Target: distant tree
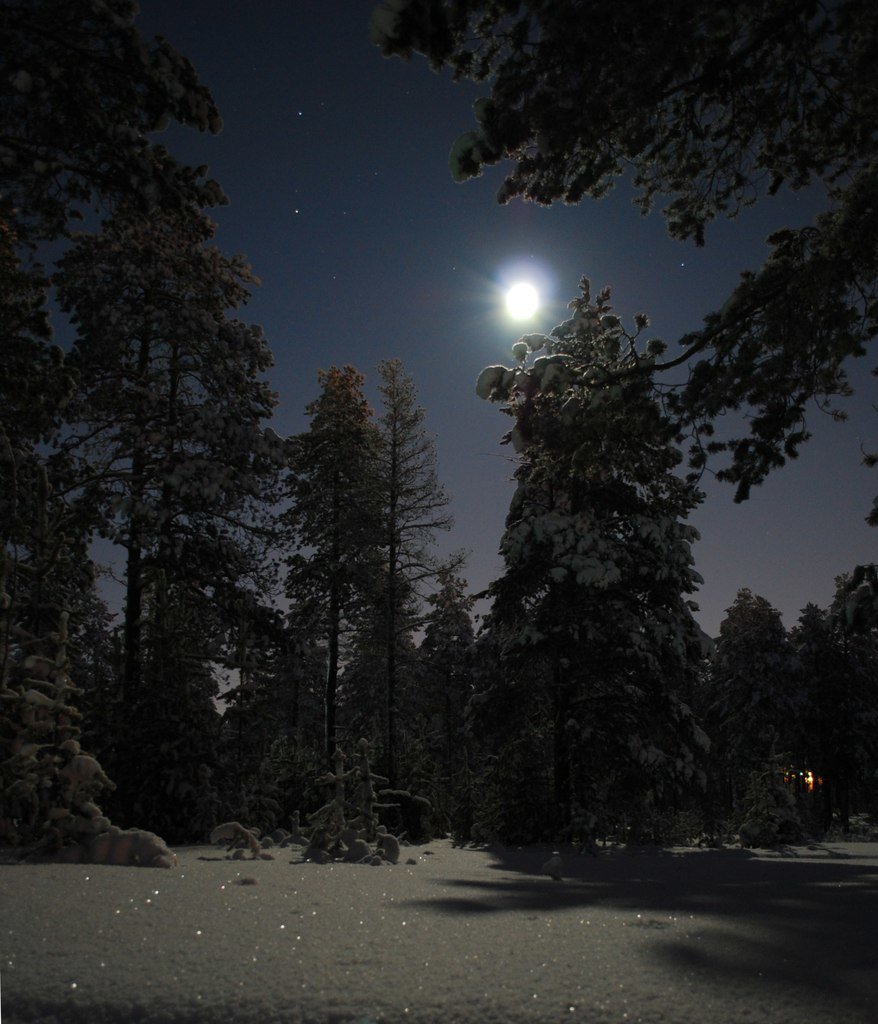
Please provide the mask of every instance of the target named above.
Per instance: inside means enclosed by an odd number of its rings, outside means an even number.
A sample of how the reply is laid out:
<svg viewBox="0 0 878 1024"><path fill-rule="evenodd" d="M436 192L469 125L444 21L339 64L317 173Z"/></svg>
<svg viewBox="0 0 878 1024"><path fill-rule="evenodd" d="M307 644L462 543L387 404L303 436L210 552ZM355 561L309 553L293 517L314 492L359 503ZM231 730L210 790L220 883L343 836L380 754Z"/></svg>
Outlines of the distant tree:
<svg viewBox="0 0 878 1024"><path fill-rule="evenodd" d="M468 796L471 786L470 772L471 744L467 728L467 708L473 692L472 667L475 640L472 613L475 597L467 592L466 582L451 568L442 568L437 575L435 591L427 597L428 611L423 624L423 637L419 648L415 679L417 690L413 703L428 724L430 746L429 755L439 769L437 811L444 810L455 833L469 834L472 812Z"/></svg>
<svg viewBox="0 0 878 1024"><path fill-rule="evenodd" d="M449 568L439 570L436 590L427 599L429 610L424 621L423 636L419 649L421 675L422 705L439 725L437 732L446 773L450 777L459 766L459 755L463 740L466 708L471 691L470 674L468 668L475 636L472 615L475 597L467 591L466 581Z"/></svg>
<svg viewBox="0 0 878 1024"><path fill-rule="evenodd" d="M396 785L400 657L406 637L411 651L411 634L418 622L419 606L426 588L441 574L461 565L462 556L456 556L450 565L441 561L433 549L436 531L450 529L453 521L448 509L449 500L437 477L435 440L424 430L424 410L417 405L415 386L398 359L379 363L381 409L378 419L378 443L375 469L378 492L379 550L377 589L383 621L382 653L384 682L387 771L391 786Z"/></svg>
<svg viewBox="0 0 878 1024"><path fill-rule="evenodd" d="M787 188L796 191L814 185L825 190L825 210L812 225L781 229L769 237L770 255L761 270L747 272L720 311L709 314L702 329L680 339L682 351L649 371L690 364L688 381L673 398L673 413L694 428L693 466L700 469L707 454L731 453L719 476L735 483L739 501L773 469L795 455L809 435L806 413L812 400L828 410L833 399L851 393L846 369L851 358L862 356L878 329L878 207L878 144L874 116L878 84L878 11L870 0L844 0L831 4L785 0L770 5L754 0L734 4L655 2L647 6L633 2L516 0L507 4L488 0L390 0L373 13L370 33L385 55L425 54L434 69L449 67L456 77L487 83L489 94L475 103L476 126L456 140L451 153L451 172L458 181L479 174L484 166L508 160L514 165L498 192L501 203L518 196L543 204L604 197L617 179L630 176L644 212L662 195L670 200L664 211L671 236L703 243L707 224ZM716 421L725 411L749 409L749 433L710 441ZM625 366L616 373L643 372L641 367ZM869 519L878 523L878 503Z"/></svg>
<svg viewBox="0 0 878 1024"><path fill-rule="evenodd" d="M838 791L837 807L845 831L848 826L847 812L866 809L874 813L878 810L878 803L875 799L875 783L878 778L878 736L874 725L878 722L878 624L874 612L875 566L862 566L836 579L836 591L830 609L830 619L833 631L839 636L844 676L833 711L839 720L841 741L834 761L843 769L837 776L849 772L847 780L842 778ZM872 598L871 611L863 593L864 587Z"/></svg>
<svg viewBox="0 0 878 1024"><path fill-rule="evenodd" d="M274 668L277 678L277 699L281 707L281 738L297 751L308 750L323 751L325 718L326 649L319 636L312 635L308 618L300 618L298 606L293 605L285 617L283 648Z"/></svg>
<svg viewBox="0 0 878 1024"><path fill-rule="evenodd" d="M71 638L71 661L83 689L90 693L97 691L105 692L118 682L118 653L116 641L117 628L115 622L117 615L100 591L98 577L77 595L72 607L70 628Z"/></svg>
<svg viewBox="0 0 878 1024"><path fill-rule="evenodd" d="M516 488L501 545L505 571L489 589L493 602L486 624L499 651L500 669L492 687L475 698L482 730L491 735L501 723L505 736L494 739L494 747L520 744L532 758L530 736L542 732L552 752L552 791L543 795L543 829L554 834L571 829L585 835L621 822L638 820L652 802L672 801L675 790L696 777L703 736L677 694L686 688L702 657L701 638L688 597L700 581L693 568L690 544L698 534L683 521L700 500L700 493L673 473L681 457L674 445L675 426L663 415L647 375L619 376L617 372L648 358L610 309L606 291L593 302L585 279L571 319L555 329L552 338L530 334L512 346L517 365L487 367L476 385L481 397L503 402L514 423L508 438L520 454ZM516 770L535 779L543 768L521 764ZM505 816L521 812L510 802Z"/></svg>
<svg viewBox="0 0 878 1024"><path fill-rule="evenodd" d="M285 657L287 645L282 612L264 605L262 595L243 591L235 600L223 665L224 673L230 681L223 691L222 698L225 708L223 719L228 742L232 774L236 787L240 787L244 778L254 775L274 739L280 735L288 735L294 726L289 680L285 677L288 666Z"/></svg>
<svg viewBox="0 0 878 1024"><path fill-rule="evenodd" d="M845 687L843 660L838 633L833 629L830 614L809 603L802 611L797 624L790 632L790 641L795 652L798 681L805 702L802 764L795 767L811 769L817 778L822 779L823 827L828 830L832 822L833 790L843 789L846 797L849 789L844 785L838 787L837 769L841 767L840 748L843 742L840 718L846 717L847 707L839 716L841 692ZM846 810L849 816L849 805L845 799Z"/></svg>
<svg viewBox="0 0 878 1024"><path fill-rule="evenodd" d="M244 608L224 668L234 681L221 693L222 721L220 744L220 770L217 775L228 817L270 830L280 824L288 825L290 814L309 805L307 790L313 790L312 773L323 757L325 652L314 639L301 632L307 625L299 621L295 606L285 616L267 608Z"/></svg>
<svg viewBox="0 0 878 1024"><path fill-rule="evenodd" d="M148 569L142 607L141 692L123 707L114 760L110 762L118 791L112 804L114 821L141 824L159 832L171 843L204 841L220 815L212 781L219 761L218 746L221 722L215 699L219 696L219 684L211 655L219 660L222 638L218 630L214 610L203 591L184 576L173 577L163 569Z"/></svg>
<svg viewBox="0 0 878 1024"><path fill-rule="evenodd" d="M708 705L705 722L714 744L712 761L717 777L721 779L726 810L732 810L740 798L752 773L760 771L777 755L783 755L795 762L802 754L802 722L806 699L798 686L794 670L794 658L780 614L767 600L745 588L739 591L721 624L708 682Z"/></svg>
<svg viewBox="0 0 878 1024"><path fill-rule="evenodd" d="M286 592L293 605L299 633L304 630L325 649L324 719L323 748L329 764L337 744L337 705L342 646L365 603L375 563L377 497L374 470L378 439L370 408L362 392L364 377L351 366L318 371L321 394L305 408L311 422L308 430L294 438L288 485L289 508L283 516L291 552L287 558Z"/></svg>
<svg viewBox="0 0 878 1024"><path fill-rule="evenodd" d="M874 728L878 715L878 639L872 630L852 629L841 613L849 579L840 576L832 611L824 611L812 604L806 606L789 637L796 656L797 680L806 703L804 714L804 754L801 767L811 769L822 781L821 791L824 829L830 828L836 811L844 830L848 829L852 810L857 799L869 801L878 767L878 745Z"/></svg>
<svg viewBox="0 0 878 1024"><path fill-rule="evenodd" d="M364 605L352 624L347 642L339 705L340 728L345 736L372 737L376 769L389 778L388 720L390 708L388 698L388 610L383 585L386 581L381 560L381 549L375 549ZM413 635L416 612L415 604L410 595L408 600L397 609L394 649L392 656L398 685L393 694L394 763L398 768L399 750L414 720L408 701L417 667L417 652Z"/></svg>
<svg viewBox="0 0 878 1024"><path fill-rule="evenodd" d="M0 69L0 222L16 233L18 244L34 243L66 233L70 224L95 200L136 202L145 211L191 203L210 206L224 200L218 185L205 179L206 168L189 169L148 137L166 128L170 120L202 130L219 131L222 123L209 91L199 83L193 65L162 38L146 42L133 24L139 7L131 0L25 0L0 2L0 33L4 50Z"/></svg>

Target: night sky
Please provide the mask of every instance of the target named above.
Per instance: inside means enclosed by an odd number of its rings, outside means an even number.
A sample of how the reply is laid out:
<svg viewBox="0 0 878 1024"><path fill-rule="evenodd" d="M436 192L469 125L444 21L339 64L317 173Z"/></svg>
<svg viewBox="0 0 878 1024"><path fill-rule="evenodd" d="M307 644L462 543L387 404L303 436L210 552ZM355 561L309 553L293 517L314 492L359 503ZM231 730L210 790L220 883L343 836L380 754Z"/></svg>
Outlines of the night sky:
<svg viewBox="0 0 878 1024"><path fill-rule="evenodd" d="M651 316L650 334L671 343L700 325L704 314L721 306L743 269L761 264L770 230L809 222L816 208L813 197L784 195L708 230L705 249L668 240L661 215L642 218L623 185L605 200L545 209L518 202L501 208L494 199L503 171L457 186L446 168L454 137L472 127L471 103L485 91L432 73L424 61L385 60L367 38L371 0L260 0L252 5L223 0L141 0L140 30L147 36L162 34L192 61L220 108L226 127L216 138L174 128L162 139L181 160L207 164L232 201L214 214L222 251L245 253L262 283L242 317L262 325L276 358L272 381L281 401L273 426L282 434L305 430L304 405L318 395L317 369L350 363L365 373L372 398L379 360L399 357L413 377L437 443L441 478L452 496L455 530L439 539L443 550L469 549L468 577L472 590L481 590L500 570L498 547L511 489L512 453L498 442L510 421L473 392L477 374L486 364L511 361L510 346L522 332L547 331L562 320L582 274L613 289L613 305L630 327L635 311ZM747 586L780 609L789 628L807 601L828 605L836 575L874 557L875 534L863 523L878 487L878 477L862 466L861 448L878 449L868 365L855 374L864 383L843 426L815 411L813 442L742 505L734 505L732 488L703 478L707 499L692 521L703 535L694 555L705 584L697 596L701 626L712 636L739 588ZM519 278L530 278L543 292L544 308L523 327L505 313L502 290Z"/></svg>

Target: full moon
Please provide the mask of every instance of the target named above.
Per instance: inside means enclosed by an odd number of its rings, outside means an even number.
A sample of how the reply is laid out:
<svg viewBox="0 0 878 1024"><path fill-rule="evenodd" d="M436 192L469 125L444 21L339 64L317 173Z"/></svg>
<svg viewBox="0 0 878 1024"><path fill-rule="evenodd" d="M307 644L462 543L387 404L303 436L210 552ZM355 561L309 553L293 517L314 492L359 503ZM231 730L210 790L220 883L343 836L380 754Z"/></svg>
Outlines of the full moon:
<svg viewBox="0 0 878 1024"><path fill-rule="evenodd" d="M519 320L529 319L535 314L539 306L539 297L537 291L530 283L520 282L512 286L506 293L506 305L509 315L513 318Z"/></svg>

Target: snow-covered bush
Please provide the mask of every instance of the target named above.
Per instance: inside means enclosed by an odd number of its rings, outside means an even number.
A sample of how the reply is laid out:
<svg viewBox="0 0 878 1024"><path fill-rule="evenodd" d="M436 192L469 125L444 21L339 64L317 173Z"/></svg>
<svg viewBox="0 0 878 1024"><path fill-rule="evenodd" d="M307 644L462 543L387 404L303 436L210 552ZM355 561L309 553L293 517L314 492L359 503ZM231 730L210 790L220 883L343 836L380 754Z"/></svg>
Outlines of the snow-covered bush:
<svg viewBox="0 0 878 1024"><path fill-rule="evenodd" d="M777 758L773 758L760 770L752 772L739 812L739 824L738 828L741 847L767 847L798 841L802 836L802 825L793 794L784 782Z"/></svg>

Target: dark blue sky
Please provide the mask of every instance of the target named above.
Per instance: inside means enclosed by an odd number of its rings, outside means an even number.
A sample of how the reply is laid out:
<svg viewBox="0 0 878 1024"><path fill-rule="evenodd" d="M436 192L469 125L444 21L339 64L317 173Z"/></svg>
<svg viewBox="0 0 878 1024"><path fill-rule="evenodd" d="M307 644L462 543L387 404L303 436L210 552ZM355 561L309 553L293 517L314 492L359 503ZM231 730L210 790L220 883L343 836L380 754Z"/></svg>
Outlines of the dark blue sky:
<svg viewBox="0 0 878 1024"><path fill-rule="evenodd" d="M139 25L144 35L163 34L192 61L218 103L226 126L217 138L172 129L165 142L182 160L207 164L232 201L215 215L224 252L245 252L262 283L244 316L262 324L276 357L272 380L281 400L274 427L285 434L305 429L304 405L317 395L316 369L350 362L366 374L372 396L377 361L398 356L413 377L438 447L441 477L452 495L456 529L441 539L442 548L471 550L468 575L472 588L481 590L500 569L497 548L511 491L509 451L497 443L509 421L474 395L474 382L483 365L511 360L509 348L523 330L548 330L561 320L583 274L612 289L615 308L628 323L638 310L651 316L651 333L673 343L722 303L743 269L762 263L765 235L779 226L809 222L814 212L808 197L783 196L709 230L704 250L668 240L660 215L642 219L623 187L601 202L547 209L516 203L501 208L493 197L503 175L495 168L482 179L456 186L446 167L453 138L472 126L471 103L480 90L432 73L423 61L384 60L366 36L371 0L263 0L250 4L221 0L142 0ZM806 602L829 603L835 575L874 558L875 534L864 524L878 481L861 463L860 445L878 450L875 414L870 404L868 366L856 373L868 388L851 405L851 421L841 427L815 412L815 438L799 460L779 472L743 506L733 505L731 488L703 480L708 497L693 519L703 538L694 551L705 585L697 596L702 626L712 635L739 588L748 586L780 608L789 627ZM530 274L544 286L546 306L525 329L506 318L501 290L513 278Z"/></svg>

